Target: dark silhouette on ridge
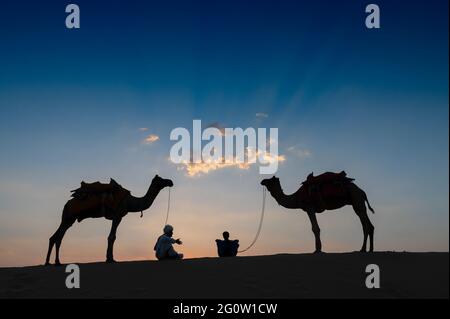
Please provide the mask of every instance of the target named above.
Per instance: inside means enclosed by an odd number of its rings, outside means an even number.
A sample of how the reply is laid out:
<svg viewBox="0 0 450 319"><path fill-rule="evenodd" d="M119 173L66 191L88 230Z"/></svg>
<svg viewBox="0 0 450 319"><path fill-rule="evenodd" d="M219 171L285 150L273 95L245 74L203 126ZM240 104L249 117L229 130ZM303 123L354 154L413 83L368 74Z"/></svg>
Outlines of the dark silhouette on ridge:
<svg viewBox="0 0 450 319"><path fill-rule="evenodd" d="M176 239L172 239L174 227L170 225L165 225L162 235L158 237L157 241L154 247L155 254L158 260L179 260L184 258L183 254L179 253L174 250L173 245L174 244L182 245L180 238Z"/></svg>
<svg viewBox="0 0 450 319"><path fill-rule="evenodd" d="M322 251L322 246L320 236L320 229L315 215L321 213L327 210L334 210L350 204L360 219L363 228L364 238L363 245L360 252L366 252L367 238L370 238L370 252L373 252L373 245L374 227L367 215L366 202L369 209L374 213L374 211L370 205L365 192L353 183L354 179L347 177L345 171L338 173L327 172L314 177L312 172L296 192L290 195L284 194L279 179L274 176L272 178L262 180L261 185L265 186L280 206L290 209L303 209L308 215L312 225L312 230L315 237L315 252L318 253Z"/></svg>
<svg viewBox="0 0 450 319"><path fill-rule="evenodd" d="M102 184L98 182L89 184L82 182L80 188L73 191L72 197L65 205L63 210L61 224L54 234L50 237L48 251L45 264L48 265L52 250L54 245L56 245L55 265L60 265L59 251L62 240L67 230L72 226L75 221L81 222L84 218L99 218L103 217L112 221L112 225L108 240L106 262L115 262L113 255L113 247L116 236L117 229L123 217L132 212L142 212L150 207L156 197L163 188L173 186L173 182L169 179L164 179L156 175L153 179L146 193L143 197L135 197L127 190L112 179L109 184Z"/></svg>
<svg viewBox="0 0 450 319"><path fill-rule="evenodd" d="M216 241L218 252L219 257L232 257L237 255L239 246L239 240L229 240L230 235L228 231L224 231L226 232L223 232L223 236L224 240L216 239Z"/></svg>

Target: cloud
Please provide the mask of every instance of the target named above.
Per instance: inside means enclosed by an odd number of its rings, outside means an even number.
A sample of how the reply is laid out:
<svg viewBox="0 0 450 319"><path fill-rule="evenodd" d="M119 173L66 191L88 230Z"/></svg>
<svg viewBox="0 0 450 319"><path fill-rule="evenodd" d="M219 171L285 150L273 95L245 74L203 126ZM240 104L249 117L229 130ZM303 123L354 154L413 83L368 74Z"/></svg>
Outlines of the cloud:
<svg viewBox="0 0 450 319"><path fill-rule="evenodd" d="M253 157L257 159L257 158L262 157L262 165L258 160L254 163L244 162L238 162L235 157L231 160L224 161L226 160L223 156L216 160L212 160L203 161L200 163L194 163L186 161L182 163L178 168L178 170L185 170L188 177L192 177L204 175L216 170L228 168L236 168L242 170L247 170L253 165L260 165L265 166L275 162L275 161L282 162L286 160L286 158L284 155L280 155L276 156L267 152L263 155L260 151L256 151L251 149L247 149L247 157L249 158Z"/></svg>
<svg viewBox="0 0 450 319"><path fill-rule="evenodd" d="M158 136L154 134L152 134L148 135L144 140L144 143L147 144L151 144L159 140L159 136Z"/></svg>
<svg viewBox="0 0 450 319"><path fill-rule="evenodd" d="M254 115L258 118L268 118L269 116L267 113L259 112Z"/></svg>
<svg viewBox="0 0 450 319"><path fill-rule="evenodd" d="M224 157L216 161L212 161L197 163L186 162L182 163L182 166L177 169L182 170L186 170L187 176L192 177L203 175L205 175L213 171L226 168L230 168L232 167L245 170L250 168L251 164L247 163L238 163L232 162L228 163L224 162Z"/></svg>
<svg viewBox="0 0 450 319"><path fill-rule="evenodd" d="M308 158L312 156L312 152L308 149L302 149L295 146L292 146L287 149L287 150L291 153L298 157L299 158Z"/></svg>
<svg viewBox="0 0 450 319"><path fill-rule="evenodd" d="M139 127L139 131L143 132L148 131L148 128L144 127L141 127L140 129Z"/></svg>

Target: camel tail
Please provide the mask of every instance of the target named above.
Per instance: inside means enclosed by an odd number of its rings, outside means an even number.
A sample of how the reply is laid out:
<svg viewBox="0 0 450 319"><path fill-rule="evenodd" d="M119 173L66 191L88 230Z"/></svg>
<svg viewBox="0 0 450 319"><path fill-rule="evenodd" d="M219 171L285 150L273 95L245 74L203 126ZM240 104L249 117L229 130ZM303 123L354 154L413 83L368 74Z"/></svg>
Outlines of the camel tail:
<svg viewBox="0 0 450 319"><path fill-rule="evenodd" d="M374 215L375 213L375 212L373 208L371 206L367 197L366 193L364 191L365 200L367 203L369 209Z"/></svg>

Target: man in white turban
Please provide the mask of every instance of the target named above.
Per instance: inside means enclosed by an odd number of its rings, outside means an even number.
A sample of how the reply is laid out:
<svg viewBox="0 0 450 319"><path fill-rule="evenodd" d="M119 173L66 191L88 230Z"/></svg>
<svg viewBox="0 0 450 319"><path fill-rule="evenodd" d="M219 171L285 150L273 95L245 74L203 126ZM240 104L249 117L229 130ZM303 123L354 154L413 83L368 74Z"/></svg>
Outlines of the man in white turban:
<svg viewBox="0 0 450 319"><path fill-rule="evenodd" d="M183 254L176 252L173 247L174 243L181 245L182 243L181 239L176 239L176 240L172 238L173 234L173 227L170 225L166 225L163 230L164 234L159 237L155 245L154 249L156 253L157 260L176 259L183 259Z"/></svg>

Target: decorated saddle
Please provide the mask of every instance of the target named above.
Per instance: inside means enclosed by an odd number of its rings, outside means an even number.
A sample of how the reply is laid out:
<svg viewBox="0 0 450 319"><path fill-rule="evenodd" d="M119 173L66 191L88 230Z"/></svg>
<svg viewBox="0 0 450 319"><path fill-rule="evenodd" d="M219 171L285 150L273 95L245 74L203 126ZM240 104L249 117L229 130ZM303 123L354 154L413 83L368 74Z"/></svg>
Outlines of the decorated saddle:
<svg viewBox="0 0 450 319"><path fill-rule="evenodd" d="M83 202L83 207L91 207L91 209L96 209L99 213L99 217L104 217L108 219L114 219L120 212L119 205L130 193L130 191L124 188L113 179L110 179L110 184L104 184L99 182L89 183L82 181L79 188L71 191L73 198L82 202Z"/></svg>
<svg viewBox="0 0 450 319"><path fill-rule="evenodd" d="M317 201L321 202L325 199L334 198L344 196L347 192L346 186L353 182L355 179L347 177L346 171L341 171L340 173L326 172L317 176L314 176L313 173L309 174L306 180L302 183L302 187L306 189L306 193L307 193L310 201Z"/></svg>

